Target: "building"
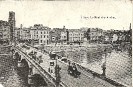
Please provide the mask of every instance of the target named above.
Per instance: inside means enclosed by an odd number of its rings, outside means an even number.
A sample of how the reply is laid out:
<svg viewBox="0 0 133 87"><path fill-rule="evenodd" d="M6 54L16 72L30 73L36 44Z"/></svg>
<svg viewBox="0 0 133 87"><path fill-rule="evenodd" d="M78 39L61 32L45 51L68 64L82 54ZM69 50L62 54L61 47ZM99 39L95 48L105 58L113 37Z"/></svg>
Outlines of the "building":
<svg viewBox="0 0 133 87"><path fill-rule="evenodd" d="M30 37L30 40L34 41L34 45L48 45L50 43L49 38L49 36L50 28L42 25L43 24L35 24L34 26L29 28L30 32L29 39ZM28 31L27 30L27 32L28 32Z"/></svg>
<svg viewBox="0 0 133 87"><path fill-rule="evenodd" d="M92 42L97 43L102 43L104 39L104 34L102 29L98 28L88 28L88 29L85 34L85 36L90 43L94 43Z"/></svg>
<svg viewBox="0 0 133 87"><path fill-rule="evenodd" d="M83 31L80 29L68 29L68 43L82 43L84 40L84 31Z"/></svg>
<svg viewBox="0 0 133 87"><path fill-rule="evenodd" d="M9 16L8 21L6 21L0 20L0 40L3 41L9 41L7 42L11 41L9 42L15 42L13 41L15 36L14 37L15 33L14 31L15 27L15 12L11 12L13 11L9 12Z"/></svg>
<svg viewBox="0 0 133 87"><path fill-rule="evenodd" d="M57 32L56 32L52 30L51 32L50 30L50 43L56 43L57 41L58 36Z"/></svg>
<svg viewBox="0 0 133 87"><path fill-rule="evenodd" d="M60 39L62 43L66 43L67 41L67 32L66 31L62 31L61 34L61 38Z"/></svg>
<svg viewBox="0 0 133 87"><path fill-rule="evenodd" d="M22 28L22 32L23 31L20 35L22 36L20 37L24 39L22 40L29 40L30 38L30 29L28 28L24 28L26 27Z"/></svg>
<svg viewBox="0 0 133 87"><path fill-rule="evenodd" d="M20 28L15 28L15 38L16 40L20 40Z"/></svg>
<svg viewBox="0 0 133 87"><path fill-rule="evenodd" d="M68 29L65 28L65 25L62 30L60 32L60 40L63 45L65 43L66 45L67 41L67 37L68 39L67 32L68 34Z"/></svg>
<svg viewBox="0 0 133 87"><path fill-rule="evenodd" d="M2 39L6 40L10 40L10 27L8 22L6 21L4 21L0 20L0 37L1 41Z"/></svg>
<svg viewBox="0 0 133 87"><path fill-rule="evenodd" d="M64 44L65 43L67 43L67 36L68 38L67 33L67 28L66 30L65 26L62 28L53 28L50 32L50 42L52 43L56 43L56 42Z"/></svg>
<svg viewBox="0 0 133 87"><path fill-rule="evenodd" d="M90 31L90 35L89 33L90 37L90 41L98 41L100 38L100 36L103 36L103 30L98 28L91 28Z"/></svg>
<svg viewBox="0 0 133 87"><path fill-rule="evenodd" d="M23 41L31 39L30 38L30 28L26 28L24 27L23 29L22 25L22 23L20 28L15 28L15 39L18 40L23 40Z"/></svg>
<svg viewBox="0 0 133 87"><path fill-rule="evenodd" d="M28 28L22 27L22 23L20 28L16 28L15 31L15 36L17 40L22 41L27 41L31 43L33 44L31 45L48 45L50 43L49 38L49 36L50 28L42 25L40 24L35 24L35 25Z"/></svg>

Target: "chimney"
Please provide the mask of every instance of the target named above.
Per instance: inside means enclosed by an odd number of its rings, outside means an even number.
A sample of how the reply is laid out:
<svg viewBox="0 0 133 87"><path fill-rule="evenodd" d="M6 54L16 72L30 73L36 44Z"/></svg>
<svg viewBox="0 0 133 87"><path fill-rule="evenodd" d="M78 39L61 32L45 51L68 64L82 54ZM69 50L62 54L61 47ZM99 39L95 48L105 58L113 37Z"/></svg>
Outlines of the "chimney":
<svg viewBox="0 0 133 87"><path fill-rule="evenodd" d="M129 29L131 29L131 22L130 25Z"/></svg>
<svg viewBox="0 0 133 87"><path fill-rule="evenodd" d="M21 23L20 28L21 30L23 26L23 25Z"/></svg>
<svg viewBox="0 0 133 87"><path fill-rule="evenodd" d="M65 26L63 26L63 29L65 29Z"/></svg>

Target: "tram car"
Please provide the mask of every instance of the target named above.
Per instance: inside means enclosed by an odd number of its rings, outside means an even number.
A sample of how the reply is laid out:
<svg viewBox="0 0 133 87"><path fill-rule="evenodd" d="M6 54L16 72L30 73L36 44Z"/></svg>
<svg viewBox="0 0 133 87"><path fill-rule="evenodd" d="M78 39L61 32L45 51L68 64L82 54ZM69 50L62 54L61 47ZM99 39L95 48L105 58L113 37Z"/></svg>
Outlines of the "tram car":
<svg viewBox="0 0 133 87"><path fill-rule="evenodd" d="M50 58L50 59L55 60L56 58L56 53L52 52L49 54Z"/></svg>

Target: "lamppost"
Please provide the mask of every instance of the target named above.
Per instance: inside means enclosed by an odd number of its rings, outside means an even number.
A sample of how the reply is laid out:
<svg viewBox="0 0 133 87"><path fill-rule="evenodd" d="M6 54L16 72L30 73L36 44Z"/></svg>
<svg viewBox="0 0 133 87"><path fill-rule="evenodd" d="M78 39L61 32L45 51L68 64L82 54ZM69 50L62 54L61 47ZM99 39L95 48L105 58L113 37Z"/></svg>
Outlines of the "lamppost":
<svg viewBox="0 0 133 87"><path fill-rule="evenodd" d="M61 69L57 63L57 55L55 55L54 58L56 60L55 71L55 78L56 76L55 83L56 87L60 87L59 86L61 80L60 71ZM52 55L52 50L54 49L52 49L51 48L50 57L54 57ZM56 41L54 48L55 47L58 41L58 37Z"/></svg>
<svg viewBox="0 0 133 87"><path fill-rule="evenodd" d="M60 87L59 86L61 79L60 72L61 68L60 68L58 64L57 66L57 58L56 61L55 71L56 83L56 87Z"/></svg>
<svg viewBox="0 0 133 87"><path fill-rule="evenodd" d="M105 55L105 60L102 67L103 72L102 75L105 76L106 76L106 59L107 55L107 51L106 47L104 51Z"/></svg>
<svg viewBox="0 0 133 87"><path fill-rule="evenodd" d="M56 87L60 87L59 86L61 80L60 71L61 69L57 63L57 57L55 57L56 61L55 71L56 83ZM57 38L55 45L55 47L58 42L60 40ZM57 55L56 54L56 56L57 56Z"/></svg>

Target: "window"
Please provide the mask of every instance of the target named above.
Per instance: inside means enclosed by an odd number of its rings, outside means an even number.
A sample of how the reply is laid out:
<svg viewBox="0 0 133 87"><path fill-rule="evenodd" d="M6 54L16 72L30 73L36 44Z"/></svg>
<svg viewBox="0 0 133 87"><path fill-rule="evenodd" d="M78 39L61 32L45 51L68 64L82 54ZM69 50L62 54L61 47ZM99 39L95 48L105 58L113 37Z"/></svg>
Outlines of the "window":
<svg viewBox="0 0 133 87"><path fill-rule="evenodd" d="M42 32L41 33L42 35Z"/></svg>
<svg viewBox="0 0 133 87"><path fill-rule="evenodd" d="M38 34L37 37L38 39Z"/></svg>
<svg viewBox="0 0 133 87"><path fill-rule="evenodd" d="M47 38L50 38L48 36L47 34Z"/></svg>
<svg viewBox="0 0 133 87"><path fill-rule="evenodd" d="M45 30L44 33L45 35Z"/></svg>
<svg viewBox="0 0 133 87"><path fill-rule="evenodd" d="M40 40L40 43L42 43L42 40Z"/></svg>
<svg viewBox="0 0 133 87"><path fill-rule="evenodd" d="M42 39L42 34L41 37Z"/></svg>
<svg viewBox="0 0 133 87"><path fill-rule="evenodd" d="M45 39L45 34L44 37Z"/></svg>

